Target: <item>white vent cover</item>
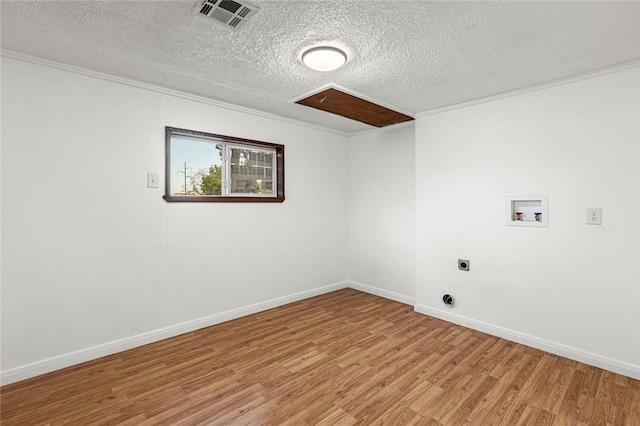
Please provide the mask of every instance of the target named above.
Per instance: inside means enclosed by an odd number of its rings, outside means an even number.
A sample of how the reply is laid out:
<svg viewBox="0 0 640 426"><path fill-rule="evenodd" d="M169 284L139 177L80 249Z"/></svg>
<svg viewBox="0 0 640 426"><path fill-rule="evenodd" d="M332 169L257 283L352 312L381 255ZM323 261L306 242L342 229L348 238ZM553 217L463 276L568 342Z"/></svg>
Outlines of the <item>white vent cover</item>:
<svg viewBox="0 0 640 426"><path fill-rule="evenodd" d="M227 27L238 30L246 24L246 21L259 11L258 7L244 1L226 0L200 0L196 7L195 11L197 15L210 18L214 21Z"/></svg>

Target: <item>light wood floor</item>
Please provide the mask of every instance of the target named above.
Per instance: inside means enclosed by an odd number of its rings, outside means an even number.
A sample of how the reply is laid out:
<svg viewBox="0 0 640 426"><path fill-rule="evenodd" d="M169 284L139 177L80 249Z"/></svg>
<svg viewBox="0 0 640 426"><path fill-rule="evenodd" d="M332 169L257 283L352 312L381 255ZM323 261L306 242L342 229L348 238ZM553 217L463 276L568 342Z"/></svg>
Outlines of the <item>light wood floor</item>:
<svg viewBox="0 0 640 426"><path fill-rule="evenodd" d="M415 313L409 306L352 290L342 290L208 328L1 388L1 418L3 426L52 424L206 425L288 425L413 424L436 425L640 425L640 382L619 375Z"/></svg>

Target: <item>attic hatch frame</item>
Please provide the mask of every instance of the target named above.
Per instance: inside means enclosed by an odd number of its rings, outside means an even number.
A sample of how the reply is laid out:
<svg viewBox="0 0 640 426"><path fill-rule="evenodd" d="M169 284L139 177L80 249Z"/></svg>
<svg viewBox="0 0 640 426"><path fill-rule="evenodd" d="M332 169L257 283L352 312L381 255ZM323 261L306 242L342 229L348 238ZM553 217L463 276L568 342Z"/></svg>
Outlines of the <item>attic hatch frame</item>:
<svg viewBox="0 0 640 426"><path fill-rule="evenodd" d="M304 95L289 100L289 102L323 111L337 115L379 128L406 122L414 120L413 114L408 112L404 112L397 108L384 104L335 84L330 83Z"/></svg>
<svg viewBox="0 0 640 426"><path fill-rule="evenodd" d="M249 19L255 15L261 8L243 0L199 0L194 10L195 15L201 17L208 18L215 23L231 29L237 31L244 27Z"/></svg>

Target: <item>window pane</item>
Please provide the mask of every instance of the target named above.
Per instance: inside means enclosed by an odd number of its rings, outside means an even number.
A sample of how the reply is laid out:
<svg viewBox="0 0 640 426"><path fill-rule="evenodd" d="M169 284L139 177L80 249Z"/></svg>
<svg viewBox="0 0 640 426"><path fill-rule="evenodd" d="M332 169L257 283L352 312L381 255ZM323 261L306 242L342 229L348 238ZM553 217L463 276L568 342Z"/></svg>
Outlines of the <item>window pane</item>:
<svg viewBox="0 0 640 426"><path fill-rule="evenodd" d="M284 145L165 126L166 165L165 194L163 198L169 202L284 202Z"/></svg>
<svg viewBox="0 0 640 426"><path fill-rule="evenodd" d="M273 172L275 151L241 148L231 148L230 169L230 194L239 194L274 195Z"/></svg>
<svg viewBox="0 0 640 426"><path fill-rule="evenodd" d="M222 145L209 140L181 135L172 135L171 140L170 190L172 195L222 195Z"/></svg>

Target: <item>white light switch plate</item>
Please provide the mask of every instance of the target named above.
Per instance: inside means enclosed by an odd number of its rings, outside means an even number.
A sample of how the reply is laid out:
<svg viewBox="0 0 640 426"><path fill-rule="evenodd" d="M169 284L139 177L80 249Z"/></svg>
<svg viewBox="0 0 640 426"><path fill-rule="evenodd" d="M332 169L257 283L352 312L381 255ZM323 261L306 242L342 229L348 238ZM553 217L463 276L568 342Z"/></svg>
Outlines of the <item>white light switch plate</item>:
<svg viewBox="0 0 640 426"><path fill-rule="evenodd" d="M150 188L158 188L159 186L159 174L157 173L148 173L147 176L147 187Z"/></svg>

